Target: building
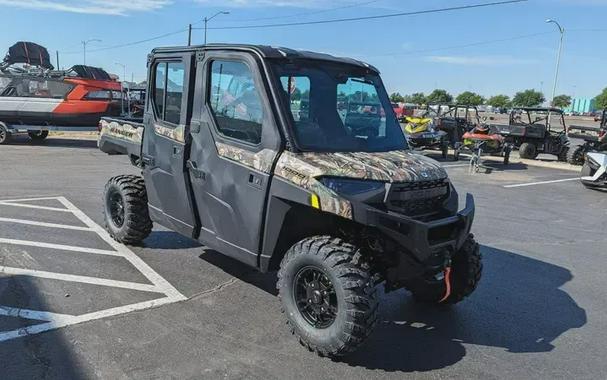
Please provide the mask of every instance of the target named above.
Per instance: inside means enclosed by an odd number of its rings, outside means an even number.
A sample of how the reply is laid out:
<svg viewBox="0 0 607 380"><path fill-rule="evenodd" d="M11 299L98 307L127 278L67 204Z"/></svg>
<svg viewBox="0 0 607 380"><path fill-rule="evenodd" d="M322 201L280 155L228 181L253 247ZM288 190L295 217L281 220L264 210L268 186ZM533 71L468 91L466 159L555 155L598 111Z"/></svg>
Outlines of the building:
<svg viewBox="0 0 607 380"><path fill-rule="evenodd" d="M563 110L567 113L576 113L580 114L589 113L596 111L595 101L594 98L573 98L571 105Z"/></svg>

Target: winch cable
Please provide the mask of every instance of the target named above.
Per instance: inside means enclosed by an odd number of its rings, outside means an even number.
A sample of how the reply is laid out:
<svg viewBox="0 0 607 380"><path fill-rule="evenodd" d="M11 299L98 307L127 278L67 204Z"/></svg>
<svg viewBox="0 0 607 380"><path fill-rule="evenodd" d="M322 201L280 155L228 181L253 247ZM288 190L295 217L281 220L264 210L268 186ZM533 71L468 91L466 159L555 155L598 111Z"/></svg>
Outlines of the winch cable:
<svg viewBox="0 0 607 380"><path fill-rule="evenodd" d="M443 297L438 303L442 303L448 299L451 294L451 284L450 280L451 272L451 267L446 267L444 273L444 278L446 289L445 288L445 293Z"/></svg>

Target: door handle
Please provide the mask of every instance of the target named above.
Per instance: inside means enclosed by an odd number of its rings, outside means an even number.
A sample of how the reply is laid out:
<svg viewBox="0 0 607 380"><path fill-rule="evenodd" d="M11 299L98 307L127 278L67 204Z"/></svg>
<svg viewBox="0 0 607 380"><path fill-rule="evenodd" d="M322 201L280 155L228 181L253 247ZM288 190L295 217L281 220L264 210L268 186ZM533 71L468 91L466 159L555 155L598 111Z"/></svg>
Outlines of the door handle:
<svg viewBox="0 0 607 380"><path fill-rule="evenodd" d="M206 178L206 173L198 168L197 163L190 160L188 160L186 165L188 169L192 174L194 177L200 179L205 180Z"/></svg>

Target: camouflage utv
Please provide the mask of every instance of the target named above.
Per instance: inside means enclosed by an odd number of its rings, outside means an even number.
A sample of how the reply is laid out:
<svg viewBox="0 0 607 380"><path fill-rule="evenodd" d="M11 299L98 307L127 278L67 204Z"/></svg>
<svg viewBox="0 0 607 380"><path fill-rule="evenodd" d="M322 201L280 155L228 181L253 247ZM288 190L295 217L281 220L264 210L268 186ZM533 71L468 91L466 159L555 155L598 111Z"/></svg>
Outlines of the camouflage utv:
<svg viewBox="0 0 607 380"><path fill-rule="evenodd" d="M323 356L344 356L360 346L378 321L378 297L375 288L382 283L388 292L406 287L418 301L451 304L457 303L473 292L482 274L479 247L470 232L475 210L472 196L467 194L465 208L458 212L458 195L439 163L410 151L376 68L355 60L265 46L209 45L197 47L155 49L149 57L148 96L143 121L102 119L99 146L106 153L125 154L142 170L142 176L123 175L110 179L104 193L105 222L110 235L125 244L138 244L150 234L153 221L264 272L278 270L278 293L289 327L303 345Z"/></svg>

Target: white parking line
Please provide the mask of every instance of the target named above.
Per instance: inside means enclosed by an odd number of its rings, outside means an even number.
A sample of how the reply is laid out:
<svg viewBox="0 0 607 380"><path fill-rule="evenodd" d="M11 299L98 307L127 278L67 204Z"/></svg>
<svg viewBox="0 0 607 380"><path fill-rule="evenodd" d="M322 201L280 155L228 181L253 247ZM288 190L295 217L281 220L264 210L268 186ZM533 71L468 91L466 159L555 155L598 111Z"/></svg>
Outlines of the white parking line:
<svg viewBox="0 0 607 380"><path fill-rule="evenodd" d="M0 266L0 274L5 274L23 276L42 278L72 282L84 283L89 284L110 287L122 288L132 290L142 291L146 292L163 293L163 291L152 285L131 282L119 281L101 278L75 275L51 272L18 268L10 267Z"/></svg>
<svg viewBox="0 0 607 380"><path fill-rule="evenodd" d="M89 231L93 232L106 242L114 250L104 250L91 248L41 242L30 241L0 237L0 244L9 244L70 251L85 253L122 257L147 278L150 284L145 284L100 278L17 268L0 266L0 274L28 276L41 278L90 284L122 289L126 289L163 294L160 298L79 315L71 315L25 309L13 308L0 305L0 315L43 321L46 322L10 331L0 332L0 342L18 338L84 322L150 308L181 301L187 299L183 295L128 248L112 239L106 231L65 198L57 196L22 199L1 200L0 205L20 207L70 213L79 219L86 227L82 227L20 219L0 218L1 221L59 229ZM40 200L55 200L61 203L66 209L29 204L25 202Z"/></svg>
<svg viewBox="0 0 607 380"><path fill-rule="evenodd" d="M574 178L570 178L555 180L544 181L527 183L519 184L508 185L502 186L505 188L514 188L523 187L534 186L539 185L556 183L573 181L578 180L579 180L579 176Z"/></svg>
<svg viewBox="0 0 607 380"><path fill-rule="evenodd" d="M28 246L60 250L75 252L79 252L112 256L117 256L121 257L124 256L115 251L106 250L83 247L49 243L28 241L15 239L0 238L0 243L6 244Z"/></svg>
<svg viewBox="0 0 607 380"><path fill-rule="evenodd" d="M52 223L40 222L28 220L21 219L7 218L0 217L0 222L8 222L12 223L29 225L45 227L54 228L73 230L82 231L93 231L88 227L81 227L77 226L60 224Z"/></svg>
<svg viewBox="0 0 607 380"><path fill-rule="evenodd" d="M20 207L25 208L36 209L52 211L63 212L70 212L70 210L66 209L52 207L35 205L27 204L23 204L13 203L13 201L7 202L9 201L2 201L1 200L0 205L9 206Z"/></svg>

